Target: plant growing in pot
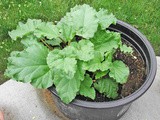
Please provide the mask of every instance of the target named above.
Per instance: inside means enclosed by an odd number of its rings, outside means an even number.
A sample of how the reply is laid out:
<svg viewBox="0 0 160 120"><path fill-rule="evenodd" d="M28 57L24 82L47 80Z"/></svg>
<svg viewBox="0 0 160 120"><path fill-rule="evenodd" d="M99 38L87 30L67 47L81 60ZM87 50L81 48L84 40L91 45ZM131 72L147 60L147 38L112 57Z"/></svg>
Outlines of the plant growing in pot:
<svg viewBox="0 0 160 120"><path fill-rule="evenodd" d="M121 21L118 21L113 14L109 14L107 10L101 9L97 11L88 5L84 4L85 5L77 5L68 12L58 23L54 24L51 22L43 22L40 20L30 19L24 24L20 22L16 30L9 32L10 37L14 40L20 39L24 47L23 51L13 51L8 59L8 63L5 75L19 82L28 82L37 88L48 88L53 94L57 105L62 112L71 119L90 120L96 119L97 120L111 120L120 118L127 110L132 102L143 94L150 86L154 79L156 71L156 61L154 51L144 36L134 28L127 24Z"/></svg>

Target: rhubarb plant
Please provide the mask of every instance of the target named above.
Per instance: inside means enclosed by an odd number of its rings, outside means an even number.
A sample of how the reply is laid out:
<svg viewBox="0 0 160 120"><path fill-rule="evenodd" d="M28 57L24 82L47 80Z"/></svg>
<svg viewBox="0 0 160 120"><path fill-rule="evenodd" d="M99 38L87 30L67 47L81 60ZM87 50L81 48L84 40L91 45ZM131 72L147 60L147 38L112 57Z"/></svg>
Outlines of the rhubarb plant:
<svg viewBox="0 0 160 120"><path fill-rule="evenodd" d="M7 69L4 74L14 80L21 82L30 83L37 88L42 88L46 89L54 85L59 96L64 103L69 103L74 100L77 95L81 95L90 98L94 100L96 96L96 90L105 95L106 97L114 99L118 97L118 84L122 84L126 83L129 75L129 68L122 61L113 59L117 49L121 50L125 54L132 54L132 48L122 44L121 37L120 33L108 30L105 30L112 24L116 24L117 19L105 9L101 9L98 11L88 5L84 4L85 5L77 5L68 12L66 14L56 25L52 22L43 22L42 20L32 19L28 19L26 23L19 22L19 23L16 29L9 32L10 37L14 40L20 40L24 46L24 50L20 51L13 51L8 59Z"/></svg>

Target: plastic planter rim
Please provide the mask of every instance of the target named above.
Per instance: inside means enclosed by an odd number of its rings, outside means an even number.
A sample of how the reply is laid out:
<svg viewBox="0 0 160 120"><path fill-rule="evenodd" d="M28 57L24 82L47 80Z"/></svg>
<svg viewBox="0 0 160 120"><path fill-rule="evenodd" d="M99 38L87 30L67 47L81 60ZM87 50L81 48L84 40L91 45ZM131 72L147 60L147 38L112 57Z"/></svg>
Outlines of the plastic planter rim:
<svg viewBox="0 0 160 120"><path fill-rule="evenodd" d="M98 108L112 108L117 106L121 106L132 102L144 94L149 88L153 82L155 77L157 68L157 64L155 55L154 51L152 47L144 35L137 30L137 29L126 23L119 20L118 19L117 24L118 24L126 28L127 28L139 37L142 41L146 47L149 53L149 55L151 62L150 61L151 65L151 66L145 81L141 87L133 93L130 95L124 98L118 100L106 102L92 102L80 100L76 99L71 102L70 104L71 104L82 107L97 109ZM49 89L55 96L59 98L59 96L57 94L56 90L52 88L49 88Z"/></svg>

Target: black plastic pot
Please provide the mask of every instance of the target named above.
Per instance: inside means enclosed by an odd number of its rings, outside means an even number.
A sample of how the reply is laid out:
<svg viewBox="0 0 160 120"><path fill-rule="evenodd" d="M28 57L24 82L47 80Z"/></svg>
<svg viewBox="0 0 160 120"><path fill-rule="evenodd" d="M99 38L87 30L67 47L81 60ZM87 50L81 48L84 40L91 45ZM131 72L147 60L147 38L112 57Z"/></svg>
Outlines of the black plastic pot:
<svg viewBox="0 0 160 120"><path fill-rule="evenodd" d="M151 85L155 77L157 67L155 54L150 44L144 35L142 35L139 31L128 24L121 21L118 21L116 25L111 25L109 28L110 30L120 32L123 39L129 42L138 50L146 64L147 74L147 76L143 85L136 91L132 94L122 99L116 100L117 101L105 102L88 102L80 100L75 99L72 103L68 104L65 104L61 101L56 92L54 88L50 88L49 90L53 93L54 99L57 106L64 115L73 120L116 120L122 116L128 109L132 102L134 101L146 92L147 90Z"/></svg>

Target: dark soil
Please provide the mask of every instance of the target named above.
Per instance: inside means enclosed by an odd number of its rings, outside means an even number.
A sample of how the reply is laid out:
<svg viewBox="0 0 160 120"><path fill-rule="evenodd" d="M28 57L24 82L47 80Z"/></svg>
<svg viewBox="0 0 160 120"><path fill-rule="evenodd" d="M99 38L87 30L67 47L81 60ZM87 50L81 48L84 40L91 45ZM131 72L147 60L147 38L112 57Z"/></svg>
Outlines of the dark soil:
<svg viewBox="0 0 160 120"><path fill-rule="evenodd" d="M120 60L121 60L129 67L130 71L130 75L129 75L127 83L123 84L121 90L122 91L120 93L121 97L125 97L131 94L137 90L137 89L141 87L141 86L144 82L146 75L146 68L144 60L143 60L141 55L140 54L136 49L132 47L134 51L132 55L128 54L125 54L121 52L120 53L119 49L115 55L115 59ZM125 44L129 45L130 44L125 42ZM124 44L124 41L123 42Z"/></svg>
<svg viewBox="0 0 160 120"><path fill-rule="evenodd" d="M137 90L137 89L141 87L141 86L144 82L146 75L146 70L145 63L141 56L139 52L127 42L126 41L122 41L124 45L125 44L133 48L133 52L131 56L131 54L125 54L123 53L119 50L115 53L114 58L116 60L121 60L128 66L130 70L130 74L128 78L127 83L123 84L124 85L119 84L119 89L118 91L119 95L117 99L120 99L125 97L131 94ZM96 93L96 99L94 100L96 102L111 101L114 99L110 99L106 97L102 94L100 94L97 90ZM87 101L94 101L81 95L77 96L77 99L79 99Z"/></svg>

